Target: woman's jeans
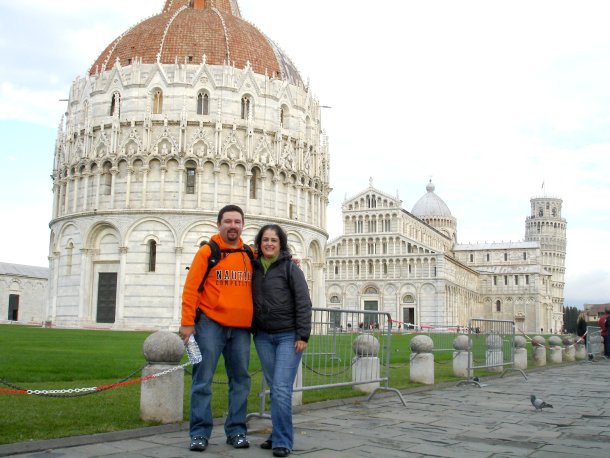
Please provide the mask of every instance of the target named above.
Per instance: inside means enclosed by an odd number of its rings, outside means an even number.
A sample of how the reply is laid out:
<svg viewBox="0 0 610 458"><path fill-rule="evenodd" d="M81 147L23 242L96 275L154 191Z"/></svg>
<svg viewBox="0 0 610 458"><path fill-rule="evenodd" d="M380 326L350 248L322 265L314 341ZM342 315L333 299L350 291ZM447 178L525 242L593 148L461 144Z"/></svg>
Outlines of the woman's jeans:
<svg viewBox="0 0 610 458"><path fill-rule="evenodd" d="M190 437L202 436L209 440L212 431L213 419L211 407L212 385L213 378L221 353L224 358L229 387L228 396L228 413L224 427L226 436L230 437L239 434L246 434L247 402L251 384L250 376L248 372L250 352L250 333L249 329L225 327L211 320L202 314L200 319L196 326L195 338L200 348L202 355L202 362L192 367L192 381L190 407Z"/></svg>
<svg viewBox="0 0 610 458"><path fill-rule="evenodd" d="M292 450L293 443L292 402L293 384L301 361L302 353L296 352L295 347L296 332L292 331L270 334L258 330L254 337L255 346L261 363L265 379L270 388L272 429L271 439L273 448L283 447Z"/></svg>

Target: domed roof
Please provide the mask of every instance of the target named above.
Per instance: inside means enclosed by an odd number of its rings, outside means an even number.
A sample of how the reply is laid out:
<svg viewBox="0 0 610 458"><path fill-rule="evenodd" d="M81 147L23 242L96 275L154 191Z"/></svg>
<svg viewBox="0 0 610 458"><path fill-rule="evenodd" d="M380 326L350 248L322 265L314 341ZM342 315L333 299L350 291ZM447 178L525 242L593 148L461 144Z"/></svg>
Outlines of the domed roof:
<svg viewBox="0 0 610 458"><path fill-rule="evenodd" d="M204 54L207 63L213 65L229 65L239 68L244 68L248 61L255 73L278 77L295 85L302 85L302 80L295 66L285 54L269 39L253 25L243 20L236 0L167 0L161 13L146 19L129 29L108 45L91 67L89 73L93 75L112 68L118 59L122 65L128 65L136 58L146 65L158 62L164 64L181 63L202 64Z"/></svg>
<svg viewBox="0 0 610 458"><path fill-rule="evenodd" d="M440 197L434 193L435 187L431 180L430 180L426 187L426 194L419 199L414 206L411 213L420 218L433 217L452 217L451 213L448 207Z"/></svg>

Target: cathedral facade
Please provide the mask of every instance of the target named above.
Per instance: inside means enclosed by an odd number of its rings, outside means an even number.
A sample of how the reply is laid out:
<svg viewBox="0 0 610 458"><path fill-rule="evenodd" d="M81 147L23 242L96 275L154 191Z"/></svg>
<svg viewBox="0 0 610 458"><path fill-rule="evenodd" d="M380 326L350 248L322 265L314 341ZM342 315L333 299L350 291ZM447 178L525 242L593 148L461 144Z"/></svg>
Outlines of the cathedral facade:
<svg viewBox="0 0 610 458"><path fill-rule="evenodd" d="M557 332L563 329L563 296L566 244L566 221L561 216L562 199L547 197L531 198L531 215L526 217L525 241L504 243L460 244L457 237L457 221L443 200L436 194L434 184L428 183L425 194L419 199L410 212L401 208L402 201L373 187L372 181L369 188L343 202L343 234L328 243L326 250L327 261L326 288L328 307L340 309L379 311L389 313L396 326L419 329L429 327L454 328L467 326L471 318L515 321L517 328L524 332ZM336 326L349 327L355 324L337 322Z"/></svg>
<svg viewBox="0 0 610 458"><path fill-rule="evenodd" d="M240 205L245 213L244 241L250 244L261 225L274 221L286 229L291 250L302 262L314 302L324 303L324 248L327 238L325 218L329 191L329 153L320 120L320 105L287 55L263 33L242 18L236 0L167 0L161 12L131 27L105 48L84 77L76 78L71 87L66 115L60 126L56 145L53 176L54 201L50 240L49 299L45 319L50 325L118 329L176 329L179 325L181 293L188 267L201 242L216 232L217 211L228 203Z"/></svg>

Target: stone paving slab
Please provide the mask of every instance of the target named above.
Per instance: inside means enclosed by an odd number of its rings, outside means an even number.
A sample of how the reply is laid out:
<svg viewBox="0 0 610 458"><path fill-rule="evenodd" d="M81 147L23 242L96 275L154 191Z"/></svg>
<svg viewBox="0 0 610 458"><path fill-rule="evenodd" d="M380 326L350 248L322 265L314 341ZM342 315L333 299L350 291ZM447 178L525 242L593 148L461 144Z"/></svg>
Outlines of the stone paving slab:
<svg viewBox="0 0 610 458"><path fill-rule="evenodd" d="M520 373L484 378L482 386L449 384L403 391L406 408L394 393L378 394L371 401L361 398L303 406L295 411L295 457L326 458L368 457L372 458L421 457L467 457L472 458L610 456L610 362L604 361L551 366L526 371L527 381ZM225 443L221 418L217 421L208 449L200 455L188 450L188 426L184 424L61 439L0 446L0 456L12 456L28 458L154 457L165 458L185 457L270 458L272 453L257 446L268 436L271 425L268 419L254 417L249 420L249 436L252 446L246 450L234 450ZM537 413L528 400L532 393L555 407Z"/></svg>

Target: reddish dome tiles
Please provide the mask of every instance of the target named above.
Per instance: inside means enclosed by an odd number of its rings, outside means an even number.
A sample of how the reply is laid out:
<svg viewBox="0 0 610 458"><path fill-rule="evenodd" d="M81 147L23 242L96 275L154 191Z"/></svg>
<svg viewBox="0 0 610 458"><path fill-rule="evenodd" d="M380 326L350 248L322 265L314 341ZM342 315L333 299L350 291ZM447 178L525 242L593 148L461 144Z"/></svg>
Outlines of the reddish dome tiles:
<svg viewBox="0 0 610 458"><path fill-rule="evenodd" d="M283 78L294 84L303 84L300 76L289 58L272 42L255 27L241 18L236 0L167 0L163 12L141 22L125 32L110 44L101 54L90 69L92 75L112 68L118 58L123 66L128 65L136 58L146 64L158 62L168 65L177 61L183 63L200 64L205 53L207 64L218 65L229 64L238 68L244 68L249 61L254 72Z"/></svg>

